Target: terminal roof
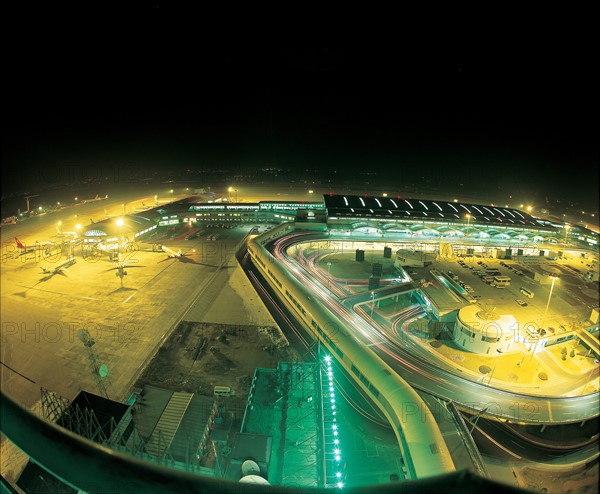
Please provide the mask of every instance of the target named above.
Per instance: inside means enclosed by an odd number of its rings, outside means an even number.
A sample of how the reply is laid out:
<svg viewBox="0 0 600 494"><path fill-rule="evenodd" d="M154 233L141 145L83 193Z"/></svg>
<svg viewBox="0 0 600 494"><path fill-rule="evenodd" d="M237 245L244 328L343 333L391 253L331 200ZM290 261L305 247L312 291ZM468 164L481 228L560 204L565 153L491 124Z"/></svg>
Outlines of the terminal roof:
<svg viewBox="0 0 600 494"><path fill-rule="evenodd" d="M523 211L512 208L482 205L459 202L450 202L439 200L413 199L370 196L346 195L324 195L324 201L329 217L364 217L406 219L416 219L430 221L458 220L464 221L468 214L472 222L484 223L525 228L531 227L538 228L547 228L547 223L543 222Z"/></svg>

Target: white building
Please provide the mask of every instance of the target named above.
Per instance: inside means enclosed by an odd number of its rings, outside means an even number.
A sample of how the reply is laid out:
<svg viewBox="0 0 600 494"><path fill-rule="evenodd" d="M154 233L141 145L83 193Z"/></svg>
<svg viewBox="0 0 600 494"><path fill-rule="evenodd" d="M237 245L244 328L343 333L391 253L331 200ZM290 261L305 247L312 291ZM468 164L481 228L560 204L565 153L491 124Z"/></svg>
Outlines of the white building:
<svg viewBox="0 0 600 494"><path fill-rule="evenodd" d="M495 355L509 352L513 344L518 337L518 325L516 319L511 315L500 315L492 310L485 310L477 305L472 304L459 309L454 329L454 342L465 350L473 353Z"/></svg>

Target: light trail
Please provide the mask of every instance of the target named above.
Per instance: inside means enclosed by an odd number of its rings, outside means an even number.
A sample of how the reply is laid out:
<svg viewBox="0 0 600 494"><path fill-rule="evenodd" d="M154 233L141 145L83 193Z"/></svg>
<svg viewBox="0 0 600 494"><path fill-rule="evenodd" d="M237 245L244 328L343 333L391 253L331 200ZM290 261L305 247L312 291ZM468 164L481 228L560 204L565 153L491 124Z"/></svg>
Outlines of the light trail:
<svg viewBox="0 0 600 494"><path fill-rule="evenodd" d="M598 400L597 395L587 395L574 400L569 397L558 397L534 395L497 389L448 372L438 375L441 371L440 366L407 352L402 347L392 350L380 341L370 339L373 335L372 326L366 323L365 319L349 314L334 301L318 282L303 273L301 267L290 258L285 249L309 240L319 240L318 234L304 232L300 233L295 232L278 239L273 245L273 256L300 280L302 284L319 296L321 303L344 320L348 328L354 328L354 338L358 344L373 345L403 368L398 371L415 387L445 399L454 401L457 405L472 409L479 403L483 410L485 403L495 403L496 407L488 415L512 420L518 423L567 423L597 416Z"/></svg>

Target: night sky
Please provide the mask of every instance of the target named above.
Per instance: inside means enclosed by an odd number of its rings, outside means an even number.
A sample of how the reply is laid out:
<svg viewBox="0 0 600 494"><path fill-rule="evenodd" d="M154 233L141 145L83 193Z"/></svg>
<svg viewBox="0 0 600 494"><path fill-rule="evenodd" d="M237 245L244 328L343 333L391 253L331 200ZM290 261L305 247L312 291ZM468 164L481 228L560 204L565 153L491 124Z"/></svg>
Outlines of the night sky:
<svg viewBox="0 0 600 494"><path fill-rule="evenodd" d="M368 30L359 24L338 35L339 18L324 16L325 21L312 23L322 12L310 2L293 17L312 26L287 36L285 22L275 32L263 30L264 23L240 26L229 22L222 12L168 10L163 5L141 4L121 14L104 11L98 16L82 10L79 22L70 22L53 13L50 23L44 13L14 12L5 44L2 155L2 195L28 187L41 168L127 166L146 171L225 168L242 175L264 167L307 170L307 180L330 177L334 169L346 180L365 181L365 172L377 172L369 179L392 185L411 183L424 189L444 187L455 193L478 193L491 188L496 195L541 201L572 201L590 210L598 208L597 99L593 29L586 29L586 13L562 20L569 30L535 16L514 20L512 15L474 23L467 20L427 24L427 30L411 29L411 17L401 15L383 37L372 23Z"/></svg>

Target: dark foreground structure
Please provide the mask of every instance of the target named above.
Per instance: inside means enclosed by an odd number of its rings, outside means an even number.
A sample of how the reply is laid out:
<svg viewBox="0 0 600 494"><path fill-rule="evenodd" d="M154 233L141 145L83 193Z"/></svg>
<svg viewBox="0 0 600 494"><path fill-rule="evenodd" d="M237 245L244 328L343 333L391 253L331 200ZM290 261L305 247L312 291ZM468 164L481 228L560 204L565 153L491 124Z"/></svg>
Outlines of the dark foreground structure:
<svg viewBox="0 0 600 494"><path fill-rule="evenodd" d="M111 493L142 492L146 494L162 494L172 492L180 494L209 492L222 494L235 493L281 492L286 493L315 493L320 489L245 484L200 476L173 470L158 465L145 462L111 450L79 436L57 425L41 419L20 406L5 393L1 393L1 430L4 435L41 466L75 488L92 493L99 492ZM434 493L438 492L463 494L473 492L495 492L520 493L524 491L479 477L464 471L420 480L356 488L344 488L347 493ZM3 480L1 492L14 492Z"/></svg>

